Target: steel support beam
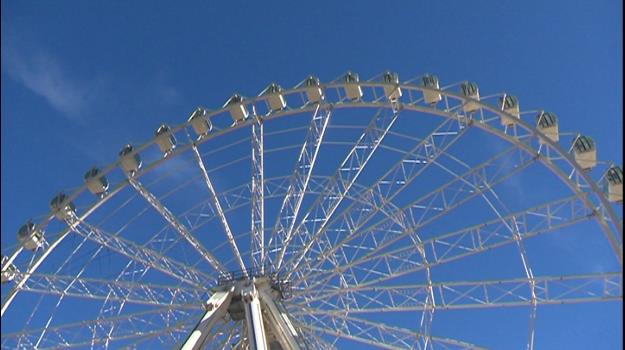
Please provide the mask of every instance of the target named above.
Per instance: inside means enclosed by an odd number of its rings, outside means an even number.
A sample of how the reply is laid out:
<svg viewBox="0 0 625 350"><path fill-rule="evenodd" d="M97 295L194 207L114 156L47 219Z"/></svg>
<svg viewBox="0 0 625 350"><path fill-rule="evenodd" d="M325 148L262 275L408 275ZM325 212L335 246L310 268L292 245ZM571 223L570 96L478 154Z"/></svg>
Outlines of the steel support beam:
<svg viewBox="0 0 625 350"><path fill-rule="evenodd" d="M203 349L211 330L226 314L234 291L234 286L231 289L217 292L211 296L206 305L207 310L182 345L181 350L198 350Z"/></svg>
<svg viewBox="0 0 625 350"><path fill-rule="evenodd" d="M213 206L221 222L228 239L229 243L242 271L246 272L246 268L231 229L222 207L216 191L209 176L197 146L195 144L192 148L197 162L209 191Z"/></svg>
<svg viewBox="0 0 625 350"><path fill-rule="evenodd" d="M268 246L270 247L272 242L275 244L277 257L278 248L288 239L299 215L304 196L308 188L309 184L320 148L332 113L332 105L323 104L325 105L317 105L314 113L304 142L301 149L300 154L289 181L289 186L283 202L273 230L271 239Z"/></svg>
<svg viewBox="0 0 625 350"><path fill-rule="evenodd" d="M266 291L261 289L259 292L260 299L266 313L268 323L272 326L273 333L281 345L282 349L296 350L300 350L301 348L297 340L298 339L298 335L294 327L286 313L281 312L271 296Z"/></svg>
<svg viewBox="0 0 625 350"><path fill-rule="evenodd" d="M258 291L253 283L244 289L241 294L245 312L249 347L250 350L268 350L267 339L263 319L260 301L258 297Z"/></svg>
<svg viewBox="0 0 625 350"><path fill-rule="evenodd" d="M252 186L251 201L251 254L252 268L256 268L263 272L264 270L265 246L264 237L264 136L263 119L254 112L254 122L252 125L252 177L251 182Z"/></svg>
<svg viewBox="0 0 625 350"><path fill-rule="evenodd" d="M291 273L301 262L304 257L301 253L310 249L315 244L320 245L321 250L331 248L318 241L313 239L316 232L325 228L332 216L354 184L365 167L399 116L402 108L393 108L390 112L384 109L379 109L358 140L350 151L326 186L323 192L302 219L299 225L295 227L286 239L275 263L276 270L284 269L287 273L287 278L290 278ZM296 239L300 254L292 260L292 264L288 266L282 266L289 246L294 239Z"/></svg>
<svg viewBox="0 0 625 350"><path fill-rule="evenodd" d="M202 287L214 281L202 272L194 268L170 258L164 255L118 236L105 232L76 217L74 217L67 222L71 230L77 234L137 262L154 268L186 283Z"/></svg>
<svg viewBox="0 0 625 350"><path fill-rule="evenodd" d="M225 273L226 269L210 251L204 247L202 243L194 236L189 231L177 218L169 209L165 207L157 197L153 194L140 182L131 176L128 176L128 180L132 187L143 196L148 203L158 212L162 215L165 220L206 260L218 273Z"/></svg>

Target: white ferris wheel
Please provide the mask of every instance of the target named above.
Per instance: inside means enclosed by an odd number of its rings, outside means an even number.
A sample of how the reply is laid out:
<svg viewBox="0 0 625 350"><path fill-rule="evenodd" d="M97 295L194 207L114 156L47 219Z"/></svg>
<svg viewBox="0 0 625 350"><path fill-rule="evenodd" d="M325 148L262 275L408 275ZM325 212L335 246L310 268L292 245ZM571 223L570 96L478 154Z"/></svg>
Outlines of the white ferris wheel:
<svg viewBox="0 0 625 350"><path fill-rule="evenodd" d="M459 324L490 322L494 325L514 324L515 335L506 335L532 350L541 340L541 312L581 304L622 306L622 169L615 163L600 160L596 141L582 134L562 131L560 120L552 111L520 109L519 99L507 93L483 95L473 81L441 86L437 77L429 74L403 82L391 71L365 81L352 72L325 84L312 75L290 90L272 83L256 97L233 96L218 109L197 108L186 121L177 126L161 125L148 143L124 146L114 164L93 168L84 175L84 185L53 197L48 214L27 221L18 232L18 245L2 248L2 349L126 348L131 349L362 349L456 349L489 347L488 334L454 332ZM489 321L477 314L485 309L502 311Z"/></svg>

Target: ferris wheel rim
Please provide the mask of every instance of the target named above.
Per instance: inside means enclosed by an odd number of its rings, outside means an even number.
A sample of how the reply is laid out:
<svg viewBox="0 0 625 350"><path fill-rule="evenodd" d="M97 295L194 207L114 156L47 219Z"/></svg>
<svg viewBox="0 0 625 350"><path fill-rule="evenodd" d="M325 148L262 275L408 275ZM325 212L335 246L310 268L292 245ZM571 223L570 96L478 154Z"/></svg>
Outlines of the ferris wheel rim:
<svg viewBox="0 0 625 350"><path fill-rule="evenodd" d="M605 193L599 189L596 182L585 172L581 168L568 152L564 151L560 144L551 140L536 128L521 118L515 121L541 140L554 148L584 179L598 197L610 216L622 238L622 228L618 224L617 217L612 207L608 202ZM161 158L153 162L139 171L135 176L139 178L177 155L185 152L195 145L201 144L209 140L242 128L249 127L253 122L251 118L211 134L207 137L188 143L174 150L170 156ZM482 108L500 116L513 117L512 115L496 107L481 100L472 99L448 90L439 90L412 84L398 84L400 88L411 89L422 92L427 91L436 92L446 96L456 98L464 103L471 102L477 104ZM334 108L378 108L391 107L391 102L387 100L375 103L345 100L338 103L322 103L330 105ZM474 122L474 125L531 153L533 150L512 136L493 127L486 123ZM304 106L297 108L272 111L262 118L268 121L294 115L304 114L313 110L316 105ZM459 115L436 108L426 108L418 105L402 104L402 108L410 111L427 113L450 119L458 120ZM96 201L86 212L85 218L129 184L127 179L120 183L107 195ZM571 180L552 163L546 163L543 158L538 159L553 172L570 188L579 195L583 193ZM136 148L132 154L138 153L156 144L155 137ZM118 160L102 169L102 174L106 175L121 165ZM68 196L68 200L72 200L86 190L88 186L84 184ZM187 121L172 128L172 133L180 131L189 127L191 122ZM359 85L375 88L382 88L386 84L369 82L363 82ZM227 113L227 108L223 107L208 114L208 118L220 114ZM303 93L303 88L283 90L284 95ZM263 96L259 96L244 101L248 103L258 103L263 101L267 98ZM325 84L323 88L344 88L346 84L338 83ZM11 262L22 251L23 247L20 245L7 261ZM604 222L603 218L599 218L600 222L606 233L610 232L609 226ZM618 252L616 246L612 245L619 259L622 266L622 252ZM53 220L54 214L49 211L46 221ZM67 232L58 235L62 241ZM593 206L590 201L585 201L589 208ZM32 274L37 269L29 270L28 274ZM2 305L2 316L5 310L5 305ZM57 244L50 244L54 248ZM12 290L9 295L13 294Z"/></svg>
<svg viewBox="0 0 625 350"><path fill-rule="evenodd" d="M554 148L577 172L591 188L592 192L600 199L601 203L607 210L612 222L618 223L617 217L604 192L600 190L595 179L591 178L559 143L553 141L538 129L521 118L514 121L543 142ZM175 149L168 157L163 157L140 169L134 177L138 178L148 173L163 163L189 150L194 145L199 145L212 139L250 126L254 121L249 119L213 133ZM439 93L444 96L455 98L465 103L469 102L500 116L514 118L511 114L481 100L473 99L446 89L435 89L413 84L397 84L399 88L422 92L426 91ZM336 109L350 108L378 108L391 107L391 101L385 100L371 103L363 101L342 100L337 103L321 102ZM299 108L287 108L270 112L262 118L268 121L290 116L295 116L313 111L316 104L305 104ZM427 113L450 119L458 120L459 115L436 108L427 108L419 105L401 104L401 108L411 111ZM479 122L473 122L472 124L500 138L518 146L525 146L514 137L491 126L487 123ZM156 144L156 140L153 138L137 147L130 155L136 154ZM71 201L86 190L88 186L84 183L69 195L67 200ZM101 174L104 176L120 166L120 162L117 160L102 169ZM171 132L175 133L189 128L191 122L187 121L171 128ZM386 85L378 82L360 82L361 87L382 88ZM305 92L303 88L286 89L282 93L286 96ZM559 174L562 181L575 191L575 185L564 173ZM267 96L259 96L244 100L246 104L263 102ZM223 107L208 113L207 118L226 113L228 108ZM326 89L331 88L339 89L344 88L346 84L333 82L322 86ZM50 211L42 223L44 228L46 223L53 219L54 214ZM111 192L119 190L128 185L128 181L123 181ZM100 202L108 200L108 195L95 202L93 206L100 206ZM617 233L622 237L622 226L616 224ZM552 167L541 158L540 160L554 172L557 167ZM13 261L13 255L18 254L22 247L18 246L9 261ZM530 148L524 148L529 152L534 150ZM456 83L449 86L460 84Z"/></svg>
<svg viewBox="0 0 625 350"><path fill-rule="evenodd" d="M551 140L536 128L520 118L515 122L536 137L556 150L577 172L586 182L591 189L591 193L597 196L611 218L616 218L613 207L608 201L604 192L600 190L596 181L585 172L573 158L570 153L565 151L560 144ZM219 131L208 137L182 145L178 148L168 157L159 159L143 168L135 177L139 178L148 173L163 163L187 151L192 147L212 139L240 129L249 127L253 121L249 120ZM474 100L446 90L436 90L414 85L398 84L402 89L412 89L418 91L426 91L431 90L446 96L456 98L464 103L469 102L479 104L481 108L500 116L512 117L512 115L480 100ZM555 174L581 198L590 209L594 204L583 194L589 194L578 187L560 168L558 164L552 163L539 156L538 160ZM535 154L531 145L525 145L516 138L485 122L473 121L471 126L476 126L487 132L513 144L531 154ZM391 108L391 103L387 99L382 102L363 102L343 101L331 104L333 108ZM407 104L402 104L402 109L417 112L422 112L459 121L458 115L448 111L443 111L439 109ZM304 114L311 111L312 106L274 111L263 117L267 121L287 116ZM86 218L108 200L128 185L128 179L120 183L105 196L97 200L85 213ZM28 271L26 275L33 274L47 256L60 243L55 240L51 245L49 251L44 252L43 258L35 264L35 268ZM138 147L134 152L138 153L155 144L155 138ZM119 160L103 169L103 174L107 174L119 166ZM172 128L172 132L178 132L189 127L189 121ZM86 189L85 184L69 196L70 200L76 197ZM363 82L359 85L382 88L385 84L367 82ZM11 295L16 288L11 290L9 302L2 306L2 315L17 292ZM302 88L283 91L285 95L304 92ZM622 229L617 219L612 221L622 239ZM262 102L266 97L257 97L246 101L248 103L255 103ZM345 84L331 83L323 87L344 88ZM227 112L225 107L210 113L214 115ZM601 229L607 233L613 231L607 223ZM62 241L69 231L58 236ZM16 251L15 255L19 254L22 249L21 245ZM617 253L622 267L622 256ZM603 221L603 216L597 216L597 220Z"/></svg>

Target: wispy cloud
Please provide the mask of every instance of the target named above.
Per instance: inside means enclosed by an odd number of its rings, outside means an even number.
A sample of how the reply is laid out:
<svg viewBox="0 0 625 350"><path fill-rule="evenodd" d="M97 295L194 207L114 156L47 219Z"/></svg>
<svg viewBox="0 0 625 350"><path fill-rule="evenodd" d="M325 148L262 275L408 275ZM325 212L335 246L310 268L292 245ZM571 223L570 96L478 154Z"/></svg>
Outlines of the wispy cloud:
<svg viewBox="0 0 625 350"><path fill-rule="evenodd" d="M76 121L80 120L81 114L85 111L93 92L89 84L80 82L70 77L56 59L50 55L40 51L31 56L10 48L2 51L3 64L4 68L10 77L44 99L55 109L69 119Z"/></svg>
<svg viewBox="0 0 625 350"><path fill-rule="evenodd" d="M62 127L76 131L72 144L86 156L98 163L115 155L121 145L127 142L141 142L145 139L135 139L135 135L145 134L144 130L139 128L141 120L164 119L165 115L162 111L180 102L184 95L169 81L167 71L154 71L146 77L136 80L118 74L114 71L102 71L96 66L94 70L79 72L74 69L71 55L66 60L49 49L45 44L38 40L24 37L14 32L7 35L8 40L2 41L2 70L8 77L32 92L70 123ZM150 118L143 117L150 114ZM149 127L156 127L157 123Z"/></svg>

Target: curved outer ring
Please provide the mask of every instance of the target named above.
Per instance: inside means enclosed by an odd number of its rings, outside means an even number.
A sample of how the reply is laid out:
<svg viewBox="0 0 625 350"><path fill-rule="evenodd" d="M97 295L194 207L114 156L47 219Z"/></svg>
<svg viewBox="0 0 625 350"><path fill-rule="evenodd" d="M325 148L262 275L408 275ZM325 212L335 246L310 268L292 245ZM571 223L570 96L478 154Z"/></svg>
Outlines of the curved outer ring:
<svg viewBox="0 0 625 350"><path fill-rule="evenodd" d="M479 100L475 100L447 90L439 90L411 84L405 83L393 86L406 91L425 92L433 92L461 101L463 105L468 102L476 104L482 109L515 120L515 123L552 148L575 169L598 198L602 206L616 229L617 237L602 215L595 215L617 256L618 262L622 266L622 224L606 196L589 174L582 170L572 156L561 147L559 143L554 142L533 126L525 121ZM42 254L29 268L23 279L18 282L7 295L0 312L0 316L3 315L21 287L36 270L56 246L69 234L70 230L65 228L47 248ZM167 158L162 158L153 162L134 176L138 177L149 172L165 161L187 150L194 144L200 144L221 135L252 124L252 117L243 122L233 125L229 128L208 134L200 140L177 147ZM582 199L588 208L596 209L588 197L556 164L539 156L539 160L566 183L572 191ZM472 124L488 132L513 144L531 154L538 156L535 149L529 145L521 142L514 137L485 122L475 120ZM361 101L352 101L343 99L333 103L334 108L347 108L360 107L370 108L391 107L391 102L387 99L371 102ZM420 105L401 103L402 108L410 111L427 113L453 119L461 122L459 115L435 108ZM271 120L282 117L314 111L316 104L305 103L301 107L271 112L262 119ZM94 203L80 218L84 220L110 198L120 191L129 183L125 180L121 182L106 195ZM368 81L358 83L361 87L366 87L382 89L389 84ZM325 91L329 89L344 89L347 84L334 82L320 86ZM283 96L295 95L305 93L306 88L295 88L281 92ZM247 106L265 101L268 96L260 96L242 101ZM155 144L155 138L136 148L130 155L138 153ZM187 121L171 129L172 134L189 128L191 122ZM105 176L121 164L117 161L102 170L101 175ZM85 183L67 198L71 201L78 197L86 188ZM207 118L228 113L228 108L223 108L206 114ZM23 249L20 245L6 263L11 263ZM42 227L54 218L54 213L50 212Z"/></svg>

